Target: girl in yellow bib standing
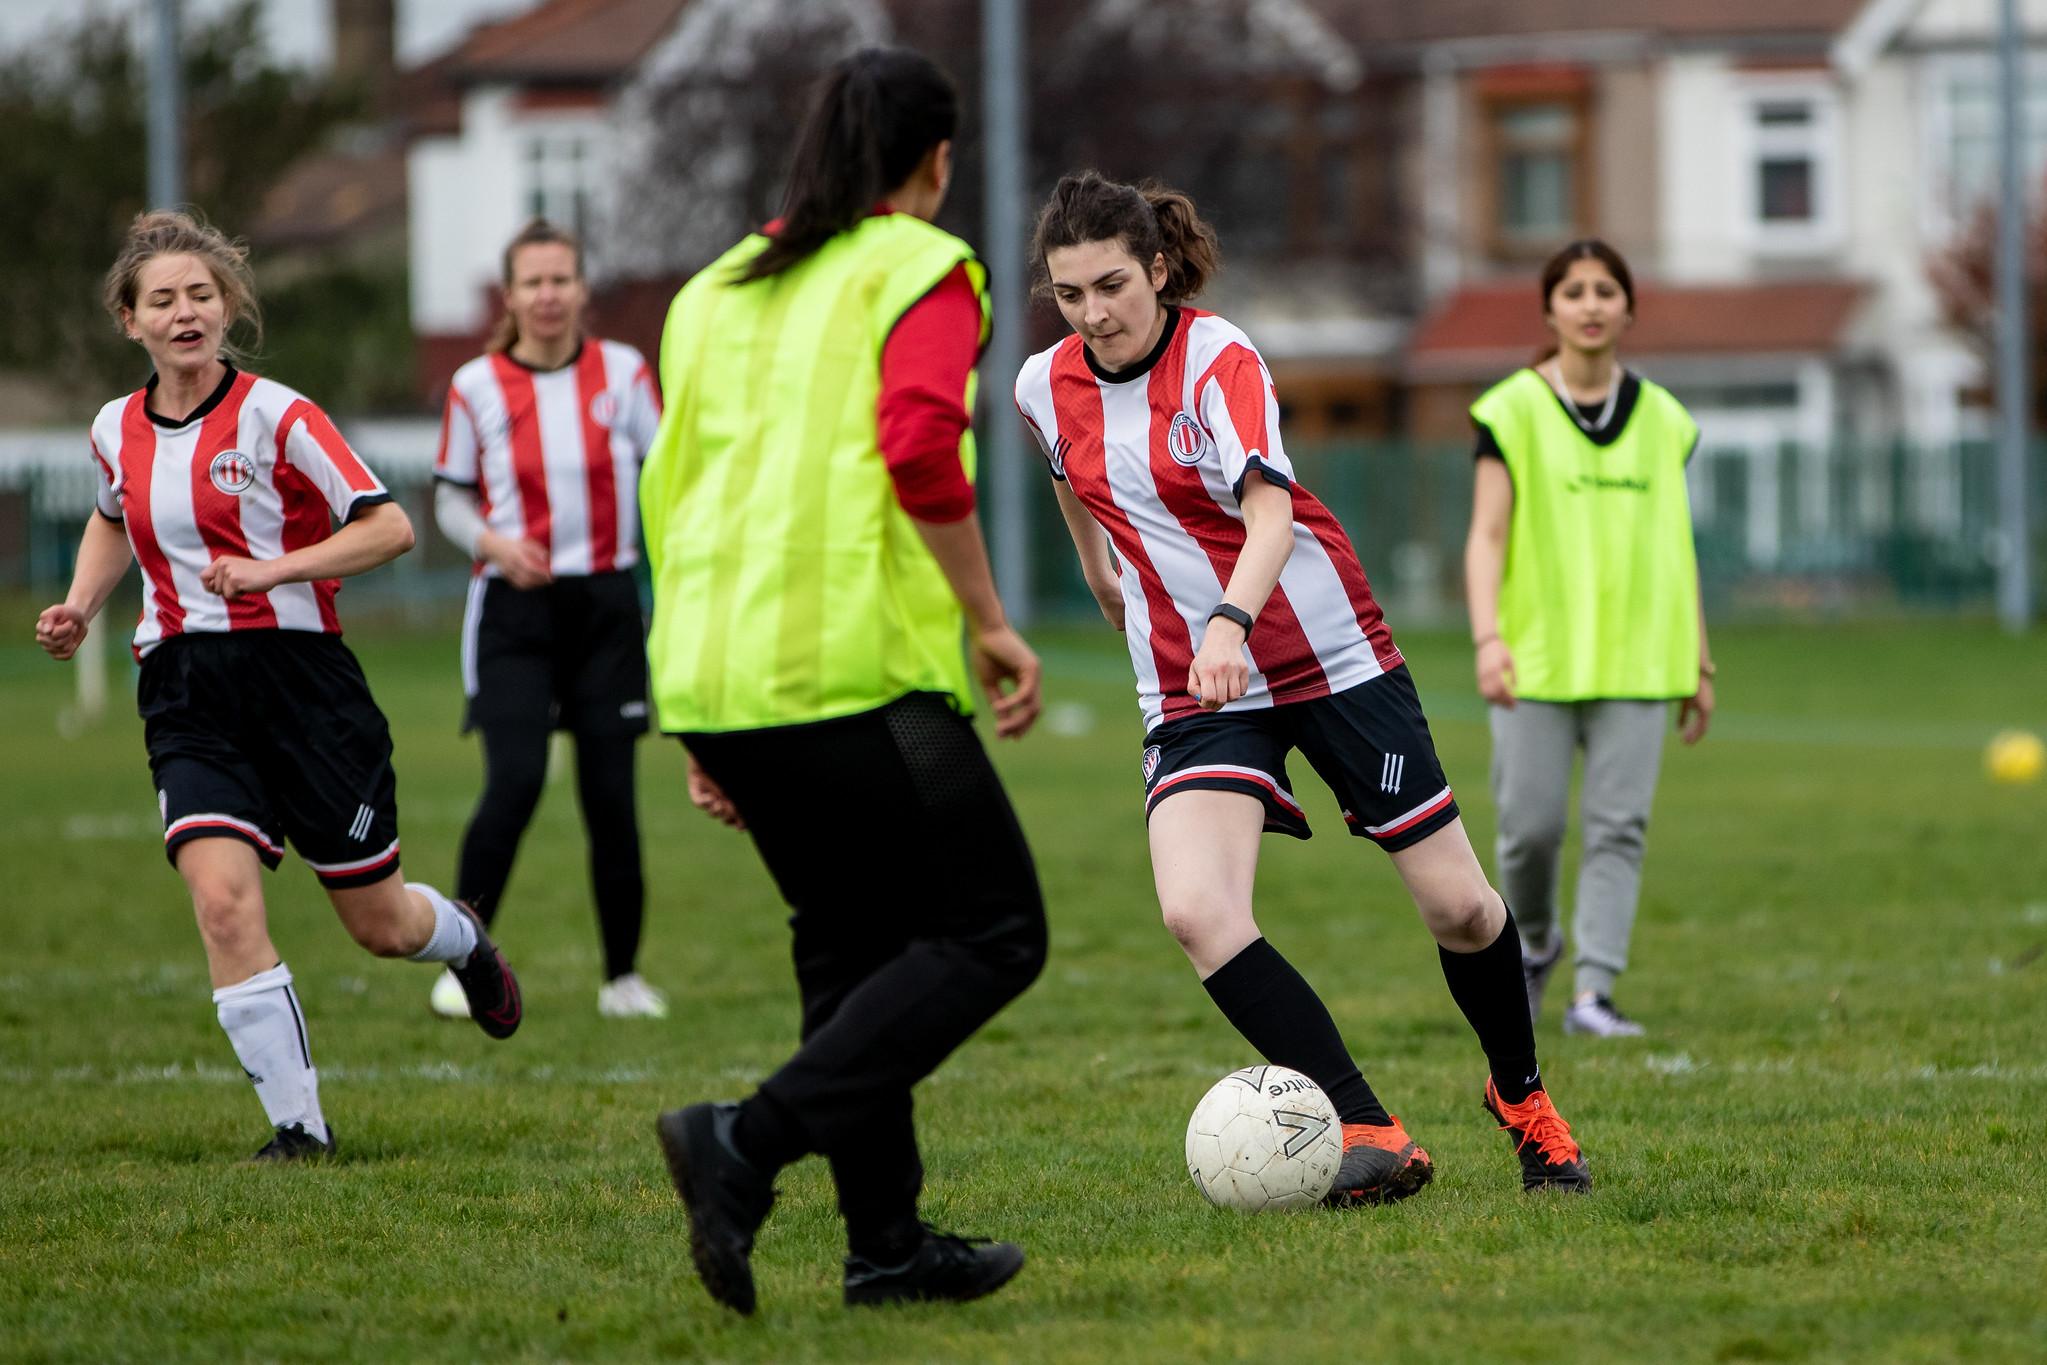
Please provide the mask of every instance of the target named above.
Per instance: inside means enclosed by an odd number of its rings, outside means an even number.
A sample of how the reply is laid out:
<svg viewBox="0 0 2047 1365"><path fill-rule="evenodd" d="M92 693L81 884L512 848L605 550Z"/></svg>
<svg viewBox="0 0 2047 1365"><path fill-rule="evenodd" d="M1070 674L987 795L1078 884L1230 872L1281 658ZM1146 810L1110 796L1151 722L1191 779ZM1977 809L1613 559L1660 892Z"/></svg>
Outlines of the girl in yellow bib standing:
<svg viewBox="0 0 2047 1365"><path fill-rule="evenodd" d="M1564 1021L1567 1033L1636 1036L1644 1030L1614 1006L1613 985L1626 966L1669 701L1677 700L1680 735L1688 745L1703 737L1714 709L1713 672L1701 607L1685 474L1699 429L1669 391L1622 368L1615 352L1635 312L1631 274L1618 252L1600 240L1581 240L1564 247L1544 266L1540 296L1557 344L1485 394L1470 409L1478 437L1473 516L1466 552L1466 584L1480 692L1488 703L1494 746L1491 777L1498 813L1497 878L1521 928L1532 1018L1565 945L1556 905L1573 754L1586 752L1580 804L1584 849L1575 902L1576 988Z"/></svg>

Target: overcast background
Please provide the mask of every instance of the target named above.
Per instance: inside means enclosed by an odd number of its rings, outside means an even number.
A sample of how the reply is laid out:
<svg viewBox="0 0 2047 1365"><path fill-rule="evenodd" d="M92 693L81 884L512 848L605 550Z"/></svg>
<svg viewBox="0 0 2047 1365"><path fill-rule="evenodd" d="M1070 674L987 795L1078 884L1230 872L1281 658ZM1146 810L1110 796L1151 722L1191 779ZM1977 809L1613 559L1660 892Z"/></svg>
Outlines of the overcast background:
<svg viewBox="0 0 2047 1365"><path fill-rule="evenodd" d="M397 0L399 61L409 66L448 47L474 23L532 8L539 0ZM329 0L264 0L264 22L269 48L279 60L320 69L328 65L331 43ZM13 51L47 34L54 27L73 25L83 13L132 14L147 7L145 0L27 0L0 0L0 51ZM184 0L184 15L188 24L228 9L233 0Z"/></svg>

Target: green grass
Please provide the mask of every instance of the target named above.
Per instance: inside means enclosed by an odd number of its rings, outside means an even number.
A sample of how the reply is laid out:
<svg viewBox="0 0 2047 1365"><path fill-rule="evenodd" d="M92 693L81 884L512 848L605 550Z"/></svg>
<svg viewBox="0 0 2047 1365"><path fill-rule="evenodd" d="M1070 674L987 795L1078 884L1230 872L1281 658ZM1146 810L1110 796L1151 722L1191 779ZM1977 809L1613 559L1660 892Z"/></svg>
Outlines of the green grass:
<svg viewBox="0 0 2047 1365"><path fill-rule="evenodd" d="M269 879L273 933L299 981L344 1158L319 1169L257 1170L237 1164L264 1138L262 1115L215 1024L188 902L159 851L138 723L125 711L73 741L55 732L69 676L11 644L0 660L0 1358L15 1360L1427 1361L2036 1360L2047 1354L2047 960L2047 788L1986 784L1979 746L2000 725L2047 727L2047 640L2007 640L1976 624L1721 631L1722 733L1666 761L1625 1005L1650 1025L1646 1041L1564 1039L1554 1002L1538 1033L1551 1086L1588 1150L1600 1187L1589 1199L1526 1199L1503 1141L1478 1109L1482 1063L1385 859L1349 837L1304 763L1293 769L1319 836L1265 842L1260 922L1322 990L1372 1081L1437 1159L1437 1184L1394 1209L1245 1220L1204 1206L1180 1163L1185 1115L1215 1076L1250 1061L1156 921L1138 803L1139 727L1115 643L1098 634L1048 635L1052 702L1092 709L1090 735L1036 734L998 756L1041 862L1055 944L1044 979L919 1090L932 1220L1022 1242L1032 1259L1014 1286L980 1305L853 1314L838 1306L839 1229L820 1162L792 1168L756 1255L763 1309L751 1322L715 1310L696 1283L649 1126L659 1108L742 1092L793 1046L795 1010L781 909L748 844L687 808L676 746L648 743L642 783L651 901L644 970L677 1004L666 1023L597 1019L598 952L570 786L550 789L499 923L529 1001L526 1027L507 1045L426 1014L429 968L373 961L352 948L302 865ZM454 640L389 637L356 641L397 734L408 873L445 881L479 772L475 746L459 738ZM1460 640L1404 636L1475 839L1489 859L1488 745Z"/></svg>

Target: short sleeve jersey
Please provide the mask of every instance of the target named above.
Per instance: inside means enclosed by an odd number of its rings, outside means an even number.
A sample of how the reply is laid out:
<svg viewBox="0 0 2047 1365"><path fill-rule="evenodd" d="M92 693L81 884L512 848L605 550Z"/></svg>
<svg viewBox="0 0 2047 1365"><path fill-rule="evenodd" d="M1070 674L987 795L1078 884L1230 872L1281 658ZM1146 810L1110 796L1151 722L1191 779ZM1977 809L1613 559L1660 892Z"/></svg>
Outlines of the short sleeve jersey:
<svg viewBox="0 0 2047 1365"><path fill-rule="evenodd" d="M1247 710L1305 700L1353 687L1399 665L1401 659L1349 539L1329 510L1296 483L1279 435L1277 398L1263 360L1241 330L1212 313L1173 307L1162 339L1146 359L1116 374L1098 370L1078 335L1030 358L1017 378L1016 401L1052 467L1108 533L1119 564L1128 642L1147 728L1196 712L1199 704L1187 691L1188 672L1212 610L1220 601L1245 539L1240 499L1246 478L1259 477L1293 492L1294 550L1247 644L1252 670L1248 692L1223 710Z"/></svg>
<svg viewBox="0 0 2047 1365"><path fill-rule="evenodd" d="M213 560L229 556L267 560L320 542L366 507L391 498L319 407L283 384L231 369L218 390L186 419L173 425L148 410L150 387L104 405L90 426L99 513L122 523L144 575L144 604L132 645L137 659L179 634L254 629L283 629L339 634L341 626L333 604L340 580L291 583L230 601L204 588L199 577Z"/></svg>
<svg viewBox="0 0 2047 1365"><path fill-rule="evenodd" d="M632 567L639 559L638 471L660 423L661 399L651 370L639 351L626 344L589 338L571 363L552 371L537 371L503 354L489 354L468 362L454 375L446 405L435 473L439 479L479 489L485 523L497 535L530 539L548 548L555 576L580 575Z"/></svg>

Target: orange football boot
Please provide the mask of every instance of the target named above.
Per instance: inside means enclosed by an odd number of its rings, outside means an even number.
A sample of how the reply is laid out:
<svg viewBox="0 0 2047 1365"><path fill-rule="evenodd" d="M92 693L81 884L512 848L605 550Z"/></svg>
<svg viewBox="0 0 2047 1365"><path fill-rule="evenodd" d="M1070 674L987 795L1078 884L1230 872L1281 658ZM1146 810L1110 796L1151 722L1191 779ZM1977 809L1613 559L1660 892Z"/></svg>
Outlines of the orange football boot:
<svg viewBox="0 0 2047 1365"><path fill-rule="evenodd" d="M1430 1156L1414 1142L1394 1116L1389 1125L1343 1124L1343 1157L1330 1192L1324 1199L1325 1205L1336 1208L1350 1208L1394 1202L1413 1195L1434 1178Z"/></svg>
<svg viewBox="0 0 2047 1365"><path fill-rule="evenodd" d="M1483 1106L1498 1120L1500 1128L1507 1133L1521 1164L1524 1190L1559 1189L1581 1192L1590 1191L1592 1183L1582 1152L1572 1136L1568 1125L1558 1112L1543 1089L1534 1091L1520 1104L1508 1105L1501 1099L1492 1079L1488 1077Z"/></svg>

